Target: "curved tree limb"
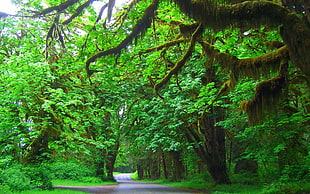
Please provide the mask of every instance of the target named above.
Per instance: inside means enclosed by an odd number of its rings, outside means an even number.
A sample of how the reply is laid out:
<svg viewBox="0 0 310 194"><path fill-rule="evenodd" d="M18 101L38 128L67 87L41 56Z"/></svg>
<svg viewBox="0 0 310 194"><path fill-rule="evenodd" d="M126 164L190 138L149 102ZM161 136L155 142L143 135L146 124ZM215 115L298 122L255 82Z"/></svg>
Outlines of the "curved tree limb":
<svg viewBox="0 0 310 194"><path fill-rule="evenodd" d="M275 71L279 68L281 61L284 59L288 60L289 56L288 47L284 46L274 51L260 56L249 58L243 59L239 59L227 53L223 53L216 49L209 43L205 41L199 41L204 50L205 54L209 57L215 58L224 68L232 72L231 77L230 88L233 88L238 79L244 77L251 77L257 79L265 72L269 72L270 70Z"/></svg>
<svg viewBox="0 0 310 194"><path fill-rule="evenodd" d="M122 26L122 25L127 17L127 16L129 12L135 5L141 1L143 0L133 0L126 6L128 7L123 7L122 14L116 18L114 24L112 25L118 26L116 25L121 26Z"/></svg>
<svg viewBox="0 0 310 194"><path fill-rule="evenodd" d="M63 25L67 25L68 24L75 18L82 13L83 10L93 3L93 1L98 1L96 0L88 0L88 1L78 7L74 14L69 18L62 23Z"/></svg>
<svg viewBox="0 0 310 194"><path fill-rule="evenodd" d="M259 78L262 73L270 70L274 70L280 68L280 72L278 76L269 80L262 81L256 85L256 89L255 96L252 100L246 101L241 102L241 108L247 113L250 123L255 124L261 121L264 117L264 110L271 110L274 105L278 102L282 95L282 90L286 87L287 79L286 73L288 64L286 63L289 59L289 55L287 46L284 46L274 51L267 54L255 57L244 59L239 59L227 53L222 53L218 50L217 50L210 44L204 41L199 41L207 57L214 58L225 68L231 71L231 75L230 80L226 81L211 104L206 107L203 114L209 109L217 99L228 91L234 88L238 79L241 77L248 77Z"/></svg>
<svg viewBox="0 0 310 194"><path fill-rule="evenodd" d="M280 72L278 76L271 79L267 80L261 82L256 85L256 90L254 98L250 100L246 100L241 103L241 108L247 113L250 124L257 124L264 120L264 110L268 110L269 111L274 110L279 101L283 95L283 91L287 86L287 79L288 61L284 59L281 63Z"/></svg>
<svg viewBox="0 0 310 194"><path fill-rule="evenodd" d="M163 87L171 78L175 73L176 75L185 64L188 59L191 55L194 49L194 45L195 47L197 37L202 34L202 28L201 24L200 24L195 31L192 36L190 44L186 52L183 56L175 65L169 72L159 83L155 84L154 89L158 94L159 89Z"/></svg>
<svg viewBox="0 0 310 194"><path fill-rule="evenodd" d="M115 0L109 0L108 7L108 14L107 15L108 21L110 21L112 16L112 12L115 4Z"/></svg>
<svg viewBox="0 0 310 194"><path fill-rule="evenodd" d="M45 15L54 11L60 12L64 10L78 2L80 0L68 0L64 2L59 5L47 8L34 15L34 17L39 16Z"/></svg>
<svg viewBox="0 0 310 194"><path fill-rule="evenodd" d="M90 76L95 72L94 70L90 70L90 64L96 60L97 59L104 56L116 54L119 54L121 51L123 49L135 39L148 28L151 26L152 19L154 18L154 13L157 8L159 1L160 0L153 0L151 4L145 11L143 16L134 27L132 31L120 44L113 48L105 51L99 52L94 55L87 60L86 63L86 69L88 76Z"/></svg>
<svg viewBox="0 0 310 194"><path fill-rule="evenodd" d="M155 47L149 48L144 51L139 53L139 54L152 52L161 50L168 47L176 45L180 43L187 42L191 40L189 39L180 39L176 40L170 41Z"/></svg>
<svg viewBox="0 0 310 194"><path fill-rule="evenodd" d="M173 0L180 7L181 11L197 21L202 22L204 26L215 30L219 29L223 29L233 25L244 28L257 27L261 25L276 26L282 25L280 34L289 51L291 59L296 66L301 69L303 74L310 80L310 57L309 53L310 41L310 32L309 21L303 19L296 14L278 4L268 1L245 1L241 3L233 4L221 4L214 0Z"/></svg>
<svg viewBox="0 0 310 194"><path fill-rule="evenodd" d="M220 4L213 0L173 0L180 8L184 13L188 15L192 18L198 21L203 23L205 27L210 27L213 29L223 29L227 27L232 24L236 24L240 26L244 26L245 24L249 26L265 24L274 25L278 25L286 23L290 20L289 11L283 7L277 4L273 3L269 1L246 1L241 3L233 4Z"/></svg>

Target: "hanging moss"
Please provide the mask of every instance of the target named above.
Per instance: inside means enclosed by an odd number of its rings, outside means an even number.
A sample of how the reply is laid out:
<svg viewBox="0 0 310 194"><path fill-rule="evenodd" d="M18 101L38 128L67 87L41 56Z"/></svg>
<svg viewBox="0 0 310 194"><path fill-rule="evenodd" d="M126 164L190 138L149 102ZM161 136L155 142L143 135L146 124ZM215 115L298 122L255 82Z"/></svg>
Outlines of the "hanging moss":
<svg viewBox="0 0 310 194"><path fill-rule="evenodd" d="M201 44L207 57L216 59L223 67L231 72L230 80L225 83L217 96L218 97L227 91L233 89L237 83L239 78L247 77L258 78L271 72L276 72L280 67L280 72L278 76L269 80L264 81L257 84L256 89L255 97L251 100L242 102L241 107L248 115L250 123L254 124L260 122L264 117L264 111L272 111L281 97L282 91L286 86L286 80L287 62L289 58L288 50L286 46L284 46L274 51L267 54L256 57L244 59L239 59L230 55L227 53L222 53L216 49L210 44L204 41L200 41L200 45Z"/></svg>
<svg viewBox="0 0 310 194"><path fill-rule="evenodd" d="M276 25L275 26L282 24L289 12L284 8L277 4L273 3L269 1L246 1L241 3L233 4L223 4L217 3L213 0L197 0L193 1L189 0L175 0L180 9L190 17L198 21L203 23L206 27L210 27L213 29L223 29L233 24L236 24L240 26L258 26L262 24L267 24L270 26Z"/></svg>
<svg viewBox="0 0 310 194"><path fill-rule="evenodd" d="M231 72L230 79L230 83L229 87L232 89L236 84L239 78L250 77L257 79L262 75L267 75L271 72L276 72L279 68L282 59L288 60L289 58L288 50L286 46L284 46L274 51L267 54L255 57L243 59L239 59L227 53L223 53L216 49L209 43L205 41L199 41L205 53L209 58L213 58L219 62L222 66L226 70Z"/></svg>
<svg viewBox="0 0 310 194"><path fill-rule="evenodd" d="M232 25L243 28L250 28L262 26L262 25L271 27L274 26L282 26L281 31L281 36L287 46L293 65L301 69L303 74L310 80L310 57L309 53L310 41L310 28L308 19L303 19L295 13L283 7L279 4L268 1L246 1L234 4L222 4L214 0L173 0L180 7L181 11L197 21L201 22L206 27L215 30L219 30L224 29ZM257 71L254 70L249 73L253 75L251 76L257 77ZM250 72L250 68L246 71Z"/></svg>
<svg viewBox="0 0 310 194"><path fill-rule="evenodd" d="M238 61L233 68L235 74L236 73L237 74L239 78L250 77L257 79L259 79L262 74L268 75L270 72L274 72L278 70L280 65L281 60L289 58L287 46L283 46L275 51L261 56L238 60Z"/></svg>
<svg viewBox="0 0 310 194"><path fill-rule="evenodd" d="M257 124L261 122L264 118L264 111L271 112L275 110L278 103L282 96L282 91L286 88L287 84L287 79L286 75L287 67L287 63L282 63L281 66L281 70L279 75L278 76L268 80L263 81L256 85L256 90L254 98L251 100L243 101L240 106L247 113L249 120L250 124Z"/></svg>
<svg viewBox="0 0 310 194"><path fill-rule="evenodd" d="M310 54L309 50L310 46L310 28L309 23L302 21L297 20L295 17L292 17L290 23L282 27L280 33L288 48L291 59L294 65L299 68L302 72L307 78L309 83L310 81Z"/></svg>

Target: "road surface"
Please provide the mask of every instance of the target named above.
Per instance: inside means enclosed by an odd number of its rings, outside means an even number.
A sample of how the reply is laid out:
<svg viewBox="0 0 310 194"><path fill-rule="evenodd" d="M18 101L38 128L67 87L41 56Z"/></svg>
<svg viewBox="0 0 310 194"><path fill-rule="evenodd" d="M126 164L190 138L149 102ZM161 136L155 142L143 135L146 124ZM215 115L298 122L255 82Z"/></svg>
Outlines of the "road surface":
<svg viewBox="0 0 310 194"><path fill-rule="evenodd" d="M184 191L173 188L170 187L157 184L148 183L144 182L138 182L131 179L130 176L132 174L120 174L115 176L114 175L115 180L120 183L119 184L112 192L112 194L188 194L190 193Z"/></svg>
<svg viewBox="0 0 310 194"><path fill-rule="evenodd" d="M131 179L130 176L132 174L120 174L115 176L114 175L115 180L120 184L116 185L111 185L95 186L91 187L71 186L64 186L58 185L54 186L55 188L62 189L69 189L83 191L88 193L97 194L191 194L188 192L169 187L158 184L154 184L145 182L138 182Z"/></svg>

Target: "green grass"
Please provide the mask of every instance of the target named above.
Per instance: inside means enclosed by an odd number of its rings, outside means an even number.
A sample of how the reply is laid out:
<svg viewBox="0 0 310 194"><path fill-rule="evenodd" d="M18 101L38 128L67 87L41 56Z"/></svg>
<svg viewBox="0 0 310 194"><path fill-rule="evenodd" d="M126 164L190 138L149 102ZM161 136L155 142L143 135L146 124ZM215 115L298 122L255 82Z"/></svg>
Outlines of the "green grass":
<svg viewBox="0 0 310 194"><path fill-rule="evenodd" d="M113 172L113 175L123 174L121 172Z"/></svg>
<svg viewBox="0 0 310 194"><path fill-rule="evenodd" d="M130 177L134 180L138 180L138 174L136 170Z"/></svg>
<svg viewBox="0 0 310 194"><path fill-rule="evenodd" d="M84 182L72 180L63 180L55 179L57 180L53 180L52 183L54 185L71 186L92 186L105 185L118 184L117 182L109 181L88 182Z"/></svg>
<svg viewBox="0 0 310 194"><path fill-rule="evenodd" d="M233 184L229 185L218 185L209 189L210 193L213 194L226 194L230 193L241 194L258 194L262 193L262 187L258 185L252 185L236 184Z"/></svg>
<svg viewBox="0 0 310 194"><path fill-rule="evenodd" d="M61 180L57 179L52 181L53 185L72 186L91 186L106 185L117 184L117 182L107 181L102 181L88 182L84 182L72 180ZM34 189L36 190L30 190L19 192L12 192L12 194L85 194L85 192L72 190L68 189L63 189L45 190L40 190Z"/></svg>
<svg viewBox="0 0 310 194"><path fill-rule="evenodd" d="M218 185L214 187L212 181L210 180L205 180L202 176L194 177L190 180L183 180L176 182L172 182L174 181L159 179L161 180L151 180L147 179L139 180L138 179L137 173L135 173L130 177L135 180L160 184L176 188L178 188L190 191L194 191L213 194L227 194L231 193L238 194L258 194L262 193L263 187L259 185L234 184L228 185Z"/></svg>
<svg viewBox="0 0 310 194"><path fill-rule="evenodd" d="M240 194L258 194L262 193L262 186L258 185L246 185L240 184L222 185L218 185L214 187L211 182L192 180L183 180L179 182L171 182L168 180L158 180L154 181L148 180L138 180L141 181L150 182L164 185L185 190L192 191L197 191L209 193L214 194L227 194L231 193Z"/></svg>
<svg viewBox="0 0 310 194"><path fill-rule="evenodd" d="M66 189L56 189L52 190L31 190L13 193L11 194L85 194L85 192L72 190Z"/></svg>

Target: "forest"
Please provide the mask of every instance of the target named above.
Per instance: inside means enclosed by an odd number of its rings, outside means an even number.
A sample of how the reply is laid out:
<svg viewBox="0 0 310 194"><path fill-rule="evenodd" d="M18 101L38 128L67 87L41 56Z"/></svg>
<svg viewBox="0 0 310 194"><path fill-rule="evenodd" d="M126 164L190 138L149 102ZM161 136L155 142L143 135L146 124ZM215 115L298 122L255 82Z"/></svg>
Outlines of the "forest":
<svg viewBox="0 0 310 194"><path fill-rule="evenodd" d="M310 192L310 32L310 0L133 0L129 1L111 0L10 0L18 11L14 14L0 12L0 192L6 193L37 189L53 189L52 179L72 179L91 182L95 180L113 181L113 171L136 172L139 180L165 180L171 182L191 181L201 185L200 189L212 194L212 188L221 186L237 188L258 187L257 193L306 193ZM245 189L244 193L251 193Z"/></svg>

